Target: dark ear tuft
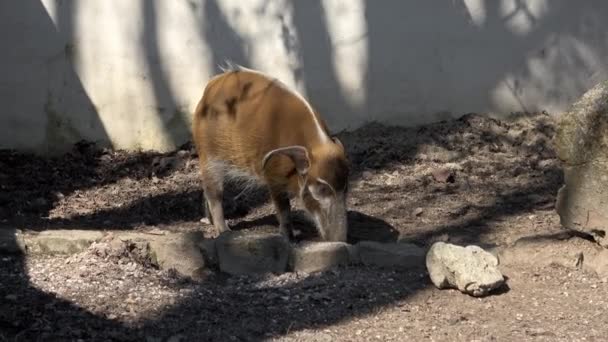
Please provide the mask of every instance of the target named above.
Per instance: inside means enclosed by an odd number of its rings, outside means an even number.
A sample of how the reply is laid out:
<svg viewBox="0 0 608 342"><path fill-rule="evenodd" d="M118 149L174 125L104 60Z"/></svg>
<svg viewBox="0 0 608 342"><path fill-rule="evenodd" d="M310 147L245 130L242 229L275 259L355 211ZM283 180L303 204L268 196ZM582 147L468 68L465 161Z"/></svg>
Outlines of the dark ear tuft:
<svg viewBox="0 0 608 342"><path fill-rule="evenodd" d="M334 136L335 137L332 137L333 142L339 146L344 150L344 147L342 143L338 138Z"/></svg>

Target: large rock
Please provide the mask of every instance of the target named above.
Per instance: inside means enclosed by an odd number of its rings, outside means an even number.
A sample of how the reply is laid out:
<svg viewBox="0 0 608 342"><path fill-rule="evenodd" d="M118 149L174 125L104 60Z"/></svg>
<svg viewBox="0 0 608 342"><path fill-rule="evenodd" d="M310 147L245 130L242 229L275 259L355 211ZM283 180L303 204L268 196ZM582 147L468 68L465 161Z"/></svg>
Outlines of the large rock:
<svg viewBox="0 0 608 342"><path fill-rule="evenodd" d="M601 278L608 278L608 249L603 249L602 251L597 253L593 255L586 255L585 265L585 269L593 271Z"/></svg>
<svg viewBox="0 0 608 342"><path fill-rule="evenodd" d="M306 242L292 249L290 256L289 265L290 271L310 273L316 272L325 271L341 265L346 265L350 263L350 252L348 243L338 242Z"/></svg>
<svg viewBox="0 0 608 342"><path fill-rule="evenodd" d="M477 246L469 246L465 247L449 244L442 242L435 242L428 252L426 258L426 264L431 280L435 286L441 289L448 288L456 288L465 293L475 296L482 296L501 286L504 282L504 277L498 269L498 259L493 255Z"/></svg>
<svg viewBox="0 0 608 342"><path fill-rule="evenodd" d="M262 232L238 231L229 231L222 234L216 241L217 254L219 261L219 269L223 272L235 275L253 274L274 273L282 273L286 271L290 247L288 242L282 235Z"/></svg>
<svg viewBox="0 0 608 342"><path fill-rule="evenodd" d="M208 267L218 267L218 259L217 252L216 243L215 239L202 239L198 242L198 246L203 256Z"/></svg>
<svg viewBox="0 0 608 342"><path fill-rule="evenodd" d="M161 238L149 240L150 252L152 260L162 269L168 270L173 269L181 276L197 280L203 279L206 275L205 260L198 245L202 239L202 235L197 233L182 233L168 235Z"/></svg>
<svg viewBox="0 0 608 342"><path fill-rule="evenodd" d="M376 266L384 268L409 268L424 267L425 253L424 249L413 244L407 243L381 243L373 241L363 241L357 244L357 250L361 263L368 266Z"/></svg>
<svg viewBox="0 0 608 342"><path fill-rule="evenodd" d="M0 228L0 254L20 254L25 252L26 247L23 235L20 230L12 229Z"/></svg>
<svg viewBox="0 0 608 342"><path fill-rule="evenodd" d="M74 230L48 230L35 235L25 235L25 243L29 253L38 254L73 254L81 252L85 250L94 242L100 241L104 235L101 231Z"/></svg>
<svg viewBox="0 0 608 342"><path fill-rule="evenodd" d="M608 82L604 82L597 85L582 96L580 100L575 103L569 111L561 116L554 142L559 157L563 164L565 179L565 185L559 190L556 206L562 224L565 228L577 230L591 234L600 245L608 248Z"/></svg>

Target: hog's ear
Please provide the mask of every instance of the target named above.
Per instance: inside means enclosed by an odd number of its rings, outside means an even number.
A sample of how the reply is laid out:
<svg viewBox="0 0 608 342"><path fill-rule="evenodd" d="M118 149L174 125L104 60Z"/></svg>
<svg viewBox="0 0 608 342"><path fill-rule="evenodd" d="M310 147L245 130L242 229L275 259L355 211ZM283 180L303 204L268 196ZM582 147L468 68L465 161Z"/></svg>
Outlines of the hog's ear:
<svg viewBox="0 0 608 342"><path fill-rule="evenodd" d="M267 166L269 161L275 156L279 155L283 155L289 157L293 162L296 168L297 172L301 175L306 175L309 169L310 165L310 161L307 150L304 146L295 145L294 146L290 146L276 149L269 151L264 157L262 161L262 169L265 170Z"/></svg>

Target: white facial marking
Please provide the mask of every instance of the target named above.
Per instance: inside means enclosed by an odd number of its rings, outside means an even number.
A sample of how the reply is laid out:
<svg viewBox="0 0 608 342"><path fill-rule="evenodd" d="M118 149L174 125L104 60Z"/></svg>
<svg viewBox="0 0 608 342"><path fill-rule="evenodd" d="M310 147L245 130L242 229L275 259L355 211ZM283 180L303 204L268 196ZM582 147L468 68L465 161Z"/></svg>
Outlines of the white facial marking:
<svg viewBox="0 0 608 342"><path fill-rule="evenodd" d="M327 185L331 190L332 188L332 190L335 194L335 189L326 181L320 178L317 178L317 181Z"/></svg>
<svg viewBox="0 0 608 342"><path fill-rule="evenodd" d="M309 185L309 190L313 197L314 198L320 203L322 207L326 209L330 207L332 203L332 197L323 197L318 195L313 187L314 186ZM332 186L327 182L322 179L318 178L317 181L326 185L335 192Z"/></svg>

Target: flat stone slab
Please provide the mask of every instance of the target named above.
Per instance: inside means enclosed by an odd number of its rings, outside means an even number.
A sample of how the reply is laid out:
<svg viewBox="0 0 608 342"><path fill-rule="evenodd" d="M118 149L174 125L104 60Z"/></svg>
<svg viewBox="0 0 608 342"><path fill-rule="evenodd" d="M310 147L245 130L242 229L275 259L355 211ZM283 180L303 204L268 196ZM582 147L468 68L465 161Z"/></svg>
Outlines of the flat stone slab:
<svg viewBox="0 0 608 342"><path fill-rule="evenodd" d="M161 268L166 270L173 269L181 276L198 280L204 278L205 274L205 260L197 243L202 239L202 234L194 233L186 233L184 234L172 234L164 236L160 240L159 238L149 240L150 255L153 262Z"/></svg>
<svg viewBox="0 0 608 342"><path fill-rule="evenodd" d="M77 230L47 230L34 235L24 234L25 244L29 253L36 254L73 254L81 252L88 248L94 242L100 241L104 237L104 233L99 231Z"/></svg>
<svg viewBox="0 0 608 342"><path fill-rule="evenodd" d="M339 242L307 242L295 247L291 251L289 262L289 268L291 271L309 273L324 271L340 266L349 264L351 261L349 246L347 243Z"/></svg>
<svg viewBox="0 0 608 342"><path fill-rule="evenodd" d="M222 234L216 240L216 246L219 264L219 269L223 272L230 274L237 275L273 273L282 273L286 271L290 249L289 242L280 234L240 231L229 231Z"/></svg>
<svg viewBox="0 0 608 342"><path fill-rule="evenodd" d="M25 241L23 235L20 230L14 229L0 229L0 254L16 254L25 253L26 249Z"/></svg>
<svg viewBox="0 0 608 342"><path fill-rule="evenodd" d="M425 256L426 252L425 249L413 244L407 243L383 243L372 241L361 241L356 246L357 253L361 262L367 266L375 266L385 268L411 268L424 267Z"/></svg>
<svg viewBox="0 0 608 342"><path fill-rule="evenodd" d="M585 259L585 268L592 271L596 272L599 277L603 279L608 278L608 249L604 249Z"/></svg>
<svg viewBox="0 0 608 342"><path fill-rule="evenodd" d="M216 239L202 239L197 242L198 249L199 248L208 267L218 267L219 265L217 250L216 245Z"/></svg>
<svg viewBox="0 0 608 342"><path fill-rule="evenodd" d="M434 285L439 289L452 288L456 288L462 292L476 297L486 295L493 290L501 286L504 282L504 278L502 274L498 269L498 260L495 256L479 247L473 245L464 247L442 242L437 242L432 245L427 254L426 259L426 263L430 278Z"/></svg>

